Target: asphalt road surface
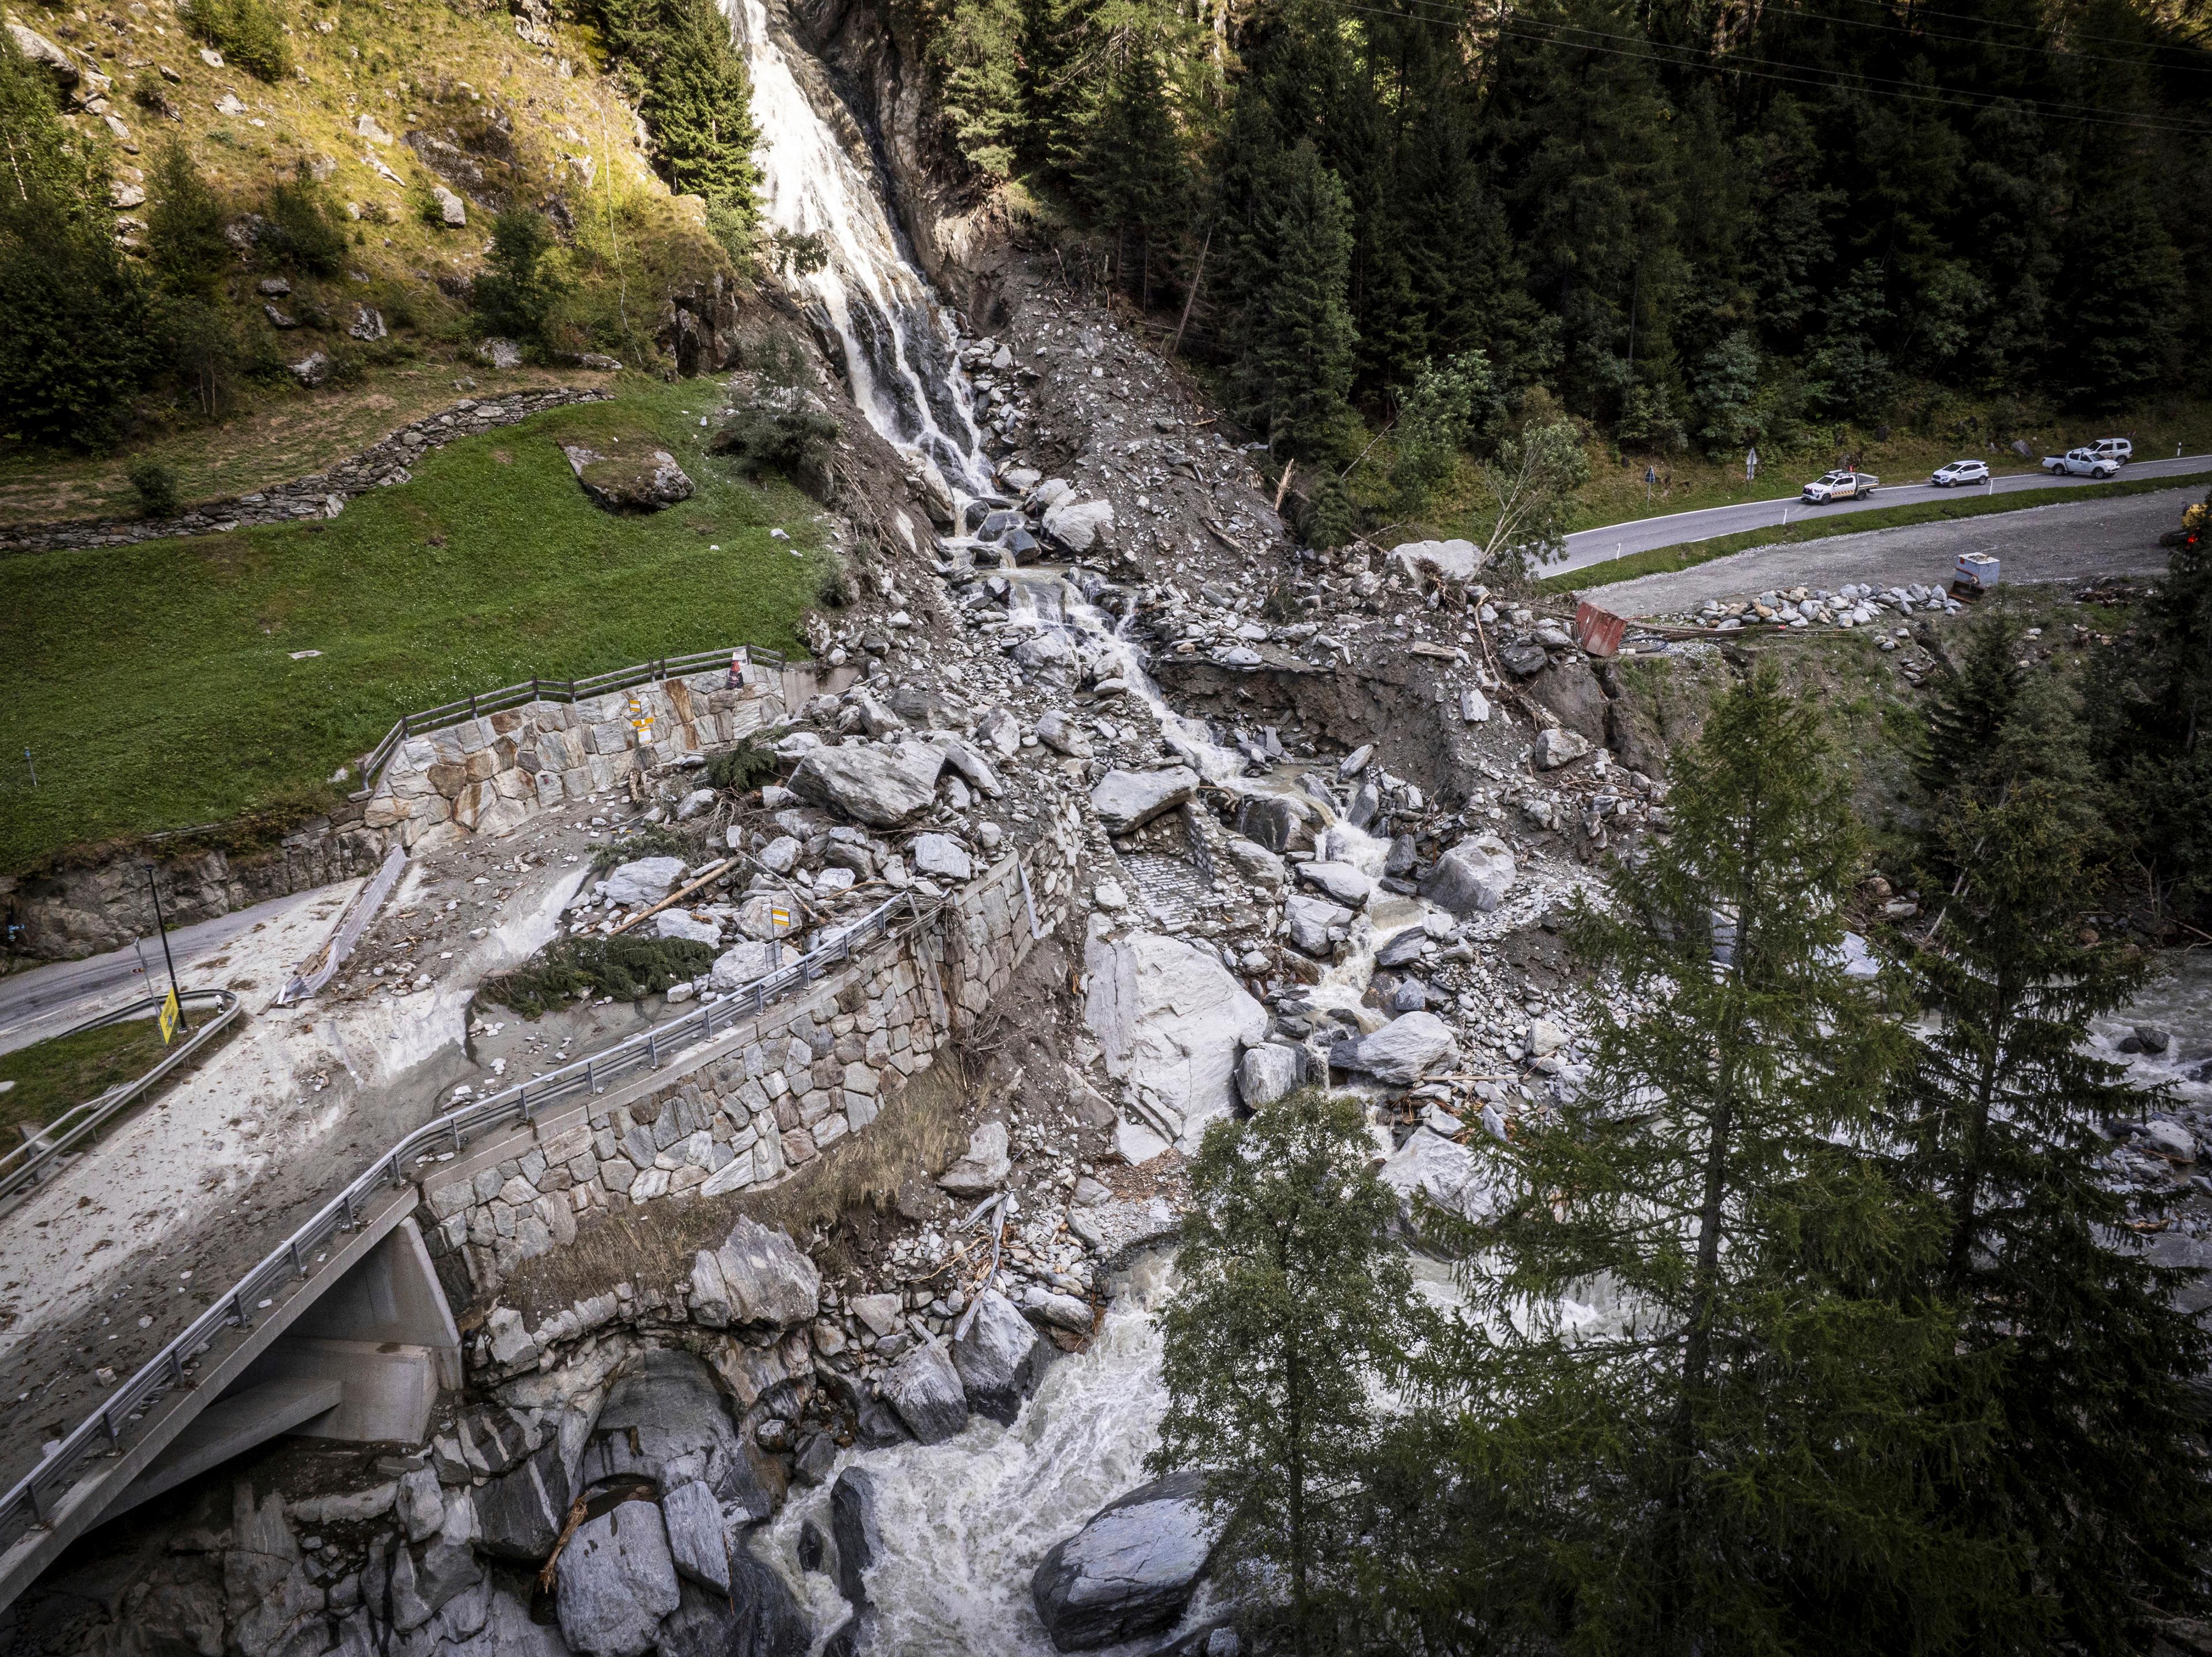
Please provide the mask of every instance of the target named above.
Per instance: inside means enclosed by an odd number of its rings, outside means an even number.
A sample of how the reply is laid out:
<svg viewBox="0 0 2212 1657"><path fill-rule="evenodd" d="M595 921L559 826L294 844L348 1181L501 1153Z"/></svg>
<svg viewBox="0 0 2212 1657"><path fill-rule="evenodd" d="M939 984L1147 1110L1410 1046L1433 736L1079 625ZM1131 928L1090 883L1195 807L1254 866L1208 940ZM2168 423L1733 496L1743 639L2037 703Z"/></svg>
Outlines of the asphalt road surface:
<svg viewBox="0 0 2212 1657"><path fill-rule="evenodd" d="M1674 571L1584 589L1592 601L1618 614L1632 617L1668 614L1694 607L1710 598L1735 598L1801 584L1833 589L1850 582L1887 586L1907 582L1948 583L1957 556L1967 551L1993 554L2001 559L2001 582L2007 584L2082 581L2105 576L2162 574L2169 559L2157 537L2178 525L2183 507L2202 495L2193 488L2033 508L1973 519L1934 522L1756 548Z"/></svg>
<svg viewBox="0 0 2212 1657"><path fill-rule="evenodd" d="M149 937L136 949L129 946L105 954L27 969L0 980L0 1052L9 1051L59 1032L94 1010L85 1004L123 986L139 984L142 958L155 982L154 990L137 987L136 994L157 993L167 986L160 941ZM197 988L188 962L215 951L257 923L300 902L303 894L294 893L204 922L169 930L169 944L183 988Z"/></svg>
<svg viewBox="0 0 2212 1657"><path fill-rule="evenodd" d="M1996 477L1993 484L1938 490L1921 478L1884 482L1869 499L1815 506L1796 498L1754 502L1641 520L1578 532L1567 537L1565 557L1538 572L1547 576L1581 569L1620 556L1802 521L1895 506L1996 494L2088 487L2093 479L2034 472ZM2138 460L2124 468L2116 481L2187 476L2212 471L2212 454Z"/></svg>

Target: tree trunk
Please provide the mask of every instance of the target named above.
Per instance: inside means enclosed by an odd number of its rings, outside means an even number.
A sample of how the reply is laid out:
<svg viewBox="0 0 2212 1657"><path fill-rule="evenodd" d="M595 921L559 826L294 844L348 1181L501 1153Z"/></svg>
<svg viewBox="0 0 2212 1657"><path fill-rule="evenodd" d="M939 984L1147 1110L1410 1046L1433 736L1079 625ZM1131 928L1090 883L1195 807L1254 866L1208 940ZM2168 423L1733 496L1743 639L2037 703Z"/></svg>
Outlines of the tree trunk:
<svg viewBox="0 0 2212 1657"><path fill-rule="evenodd" d="M1973 1101L1961 1154L1957 1191L1954 1197L1954 1227L1947 1264L1948 1281L1954 1290L1963 1286L1970 1264L1978 1216L1979 1186L1984 1176L1988 1129L2000 1064L2002 1038L2014 1000L2002 972L1993 988L1990 1001L1990 1026L1985 1036Z"/></svg>

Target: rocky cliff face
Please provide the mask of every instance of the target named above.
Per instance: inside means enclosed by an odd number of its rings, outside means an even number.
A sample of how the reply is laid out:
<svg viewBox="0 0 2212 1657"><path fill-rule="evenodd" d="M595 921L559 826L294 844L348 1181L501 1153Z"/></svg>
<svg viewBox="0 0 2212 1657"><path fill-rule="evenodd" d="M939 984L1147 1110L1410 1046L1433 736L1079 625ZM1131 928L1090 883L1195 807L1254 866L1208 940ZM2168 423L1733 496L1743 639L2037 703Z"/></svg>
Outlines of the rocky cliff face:
<svg viewBox="0 0 2212 1657"><path fill-rule="evenodd" d="M872 150L890 183L893 204L916 261L933 282L981 328L994 326L988 302L1000 226L987 196L962 177L963 169L947 143L915 40L894 9L877 0L772 0L770 21L803 51L794 67L805 80L811 71L820 77L806 87L818 108L838 122L848 141Z"/></svg>

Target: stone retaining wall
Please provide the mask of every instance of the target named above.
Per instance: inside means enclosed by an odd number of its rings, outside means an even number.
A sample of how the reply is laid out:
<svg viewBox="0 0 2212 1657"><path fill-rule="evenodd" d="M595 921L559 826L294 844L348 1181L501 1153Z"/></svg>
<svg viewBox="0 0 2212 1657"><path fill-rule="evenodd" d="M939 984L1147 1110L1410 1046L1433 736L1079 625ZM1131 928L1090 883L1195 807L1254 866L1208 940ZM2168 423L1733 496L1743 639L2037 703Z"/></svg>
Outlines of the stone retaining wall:
<svg viewBox="0 0 2212 1657"><path fill-rule="evenodd" d="M262 490L203 503L175 518L107 521L89 520L18 526L0 529L0 553L130 545L150 539L228 532L244 527L337 516L346 501L374 488L409 482L410 466L427 451L458 438L508 426L556 406L608 399L610 393L595 389L560 387L541 391L517 392L499 399L466 399L401 429L329 470Z"/></svg>
<svg viewBox="0 0 2212 1657"><path fill-rule="evenodd" d="M749 667L744 687L730 688L726 667L681 679L649 683L572 703L537 701L406 739L399 745L366 803L362 819L368 829L398 830L410 847L429 828L449 820L471 832L493 833L513 828L537 811L585 800L622 785L633 772L733 745L782 716L787 701L814 693L811 669Z"/></svg>
<svg viewBox="0 0 2212 1657"><path fill-rule="evenodd" d="M771 1185L870 1125L884 1104L969 1026L1010 981L1040 934L1052 930L1067 913L1082 827L1072 807L1023 853L1006 855L958 890L930 923L901 938L883 940L838 975L670 1061L659 1072L502 1136L420 1174L424 1235L455 1301L489 1299L519 1264L574 1240L579 1224L640 1204ZM580 1331L556 1328L532 1333L532 1344L543 1348ZM510 1351L495 1359L502 1368L526 1362ZM682 1318L680 1304L656 1314Z"/></svg>

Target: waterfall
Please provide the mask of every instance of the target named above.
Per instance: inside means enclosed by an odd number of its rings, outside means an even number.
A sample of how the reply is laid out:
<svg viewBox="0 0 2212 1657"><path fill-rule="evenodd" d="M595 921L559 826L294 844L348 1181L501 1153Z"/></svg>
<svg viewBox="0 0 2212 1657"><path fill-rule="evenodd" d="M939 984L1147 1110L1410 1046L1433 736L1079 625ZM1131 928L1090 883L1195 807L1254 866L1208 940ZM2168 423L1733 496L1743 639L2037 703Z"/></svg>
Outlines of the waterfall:
<svg viewBox="0 0 2212 1657"><path fill-rule="evenodd" d="M823 337L838 341L853 398L880 435L931 469L952 492L981 494L989 484L965 381L957 370L953 320L906 254L871 160L852 155L809 99L772 31L764 0L724 0L749 64L754 119L763 135L763 219L780 235L811 237L825 256L817 269L789 276L787 283Z"/></svg>

